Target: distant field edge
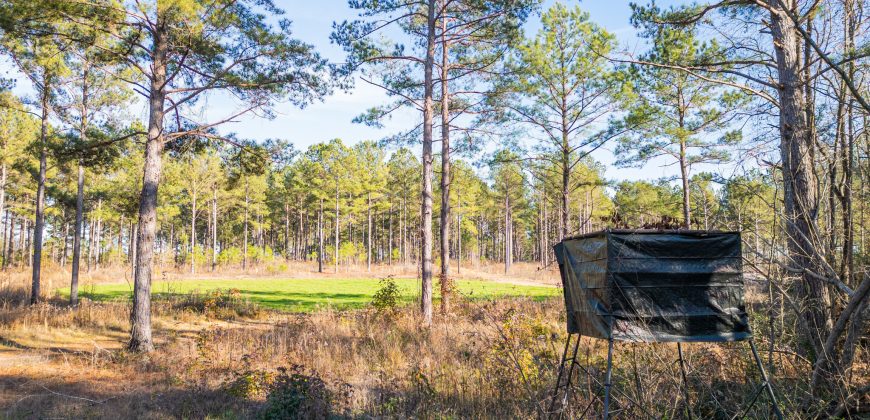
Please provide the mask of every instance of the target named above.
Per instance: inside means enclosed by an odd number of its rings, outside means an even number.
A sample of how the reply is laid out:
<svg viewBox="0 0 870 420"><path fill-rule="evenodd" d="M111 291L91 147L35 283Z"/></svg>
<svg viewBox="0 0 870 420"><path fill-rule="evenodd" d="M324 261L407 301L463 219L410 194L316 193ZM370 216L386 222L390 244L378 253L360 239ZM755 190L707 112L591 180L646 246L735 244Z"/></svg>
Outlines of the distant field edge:
<svg viewBox="0 0 870 420"><path fill-rule="evenodd" d="M197 293L208 294L218 290L235 290L241 297L265 308L289 312L310 312L325 308L340 309L355 309L367 306L380 286L380 279L351 279L271 278L267 279L254 278L250 279L208 279L157 281L152 284L152 294L158 299ZM457 292L462 296L473 300L515 297L528 297L538 301L561 294L559 289L548 285L537 286L494 281L461 279L454 282ZM80 296L96 301L130 300L132 292L132 283L85 285L80 289ZM412 303L419 294L419 280L411 278L395 278L402 303ZM69 297L68 289L55 289L58 296ZM439 298L439 288L435 284L435 299Z"/></svg>

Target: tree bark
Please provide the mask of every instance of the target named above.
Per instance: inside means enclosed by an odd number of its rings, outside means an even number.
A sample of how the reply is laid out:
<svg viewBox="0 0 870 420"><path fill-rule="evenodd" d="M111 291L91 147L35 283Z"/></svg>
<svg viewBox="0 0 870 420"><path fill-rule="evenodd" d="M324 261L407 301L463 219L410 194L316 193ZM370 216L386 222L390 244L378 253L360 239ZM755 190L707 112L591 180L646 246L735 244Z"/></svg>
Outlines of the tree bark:
<svg viewBox="0 0 870 420"><path fill-rule="evenodd" d="M335 184L335 213L334 228L335 232L334 239L334 265L335 273L338 273L339 261L339 248L340 226L340 214L339 201L340 197L338 181L339 181L336 177Z"/></svg>
<svg viewBox="0 0 870 420"><path fill-rule="evenodd" d="M318 257L318 272L323 274L323 264L324 246L323 223L324 201L321 197L320 202L320 206L318 216L318 240L319 244Z"/></svg>
<svg viewBox="0 0 870 420"><path fill-rule="evenodd" d="M450 199L451 173L449 127L449 106L450 96L448 87L449 75L449 51L450 45L447 39L447 16L442 16L441 21L442 40L441 87L441 177L440 240L441 271L440 275L441 309L442 314L448 313L450 306L451 282L449 275L450 255ZM446 10L442 10L442 15L447 15Z"/></svg>
<svg viewBox="0 0 870 420"><path fill-rule="evenodd" d="M780 149L784 186L784 210L789 256L792 265L803 272L797 288L798 299L804 306L802 315L807 328L801 331L802 337L813 349L817 357L828 358L823 353L823 341L833 324L830 312L830 298L827 285L810 274L823 274L818 260L819 256L814 239L820 237L816 227L818 211L818 196L816 175L814 171L813 141L805 110L807 103L801 88L806 81L802 79L801 41L799 33L781 5L786 5L791 13L796 11L795 0L769 0L772 33L774 41L779 83L780 114L779 119L781 138Z"/></svg>
<svg viewBox="0 0 870 420"><path fill-rule="evenodd" d="M504 266L505 274L509 273L512 264L513 254L512 220L512 214L510 201L510 197L508 193L509 189L506 189L505 200L504 202L505 206L504 210L505 214L504 224Z"/></svg>
<svg viewBox="0 0 870 420"><path fill-rule="evenodd" d="M101 255L102 231L103 230L102 221L102 214L101 210L102 204L102 198L98 201L95 232L95 236L94 241L95 241L94 252L94 265L96 270L99 270L100 259Z"/></svg>
<svg viewBox="0 0 870 420"><path fill-rule="evenodd" d="M854 274L854 251L853 198L854 155L855 145L854 110L852 97L850 95L847 106L848 124L848 131L846 136L842 138L843 142L843 151L842 164L844 173L842 206L844 214L843 221L843 253L841 267L841 278L848 283ZM844 49L851 54L855 48L855 32L856 22L854 10L854 3L850 0L845 0L844 5L844 32L846 32ZM855 72L854 62L850 60L847 65L850 77L854 80Z"/></svg>
<svg viewBox="0 0 870 420"><path fill-rule="evenodd" d="M424 328L432 325L432 255L433 235L432 228L433 204L432 190L433 164L433 157L432 153L433 145L433 71L435 44L435 18L436 0L427 0L427 19L426 54L424 64L424 88L422 161L423 165L422 184L421 225L421 301L422 321Z"/></svg>
<svg viewBox="0 0 870 420"><path fill-rule="evenodd" d="M400 221L400 246L401 262L404 266L408 264L407 247L407 200L406 193L403 193L402 202L402 207Z"/></svg>
<svg viewBox="0 0 870 420"><path fill-rule="evenodd" d="M457 199L457 223L456 233L457 247L456 262L457 274L460 274L460 269L462 257L462 212L460 191L457 189L456 193Z"/></svg>
<svg viewBox="0 0 870 420"><path fill-rule="evenodd" d="M249 198L248 181L246 176L245 181L245 197L244 210L243 243L243 270L247 270L248 260L248 248L249 208Z"/></svg>
<svg viewBox="0 0 870 420"><path fill-rule="evenodd" d="M388 265L392 266L393 260L393 197L391 194L390 199L390 207L388 215Z"/></svg>
<svg viewBox="0 0 870 420"><path fill-rule="evenodd" d="M94 239L95 235L95 224L93 214L89 214L89 219L87 223L88 234L87 235L87 252L86 256L87 268L87 272L90 273L92 269L93 263L93 259L95 243Z"/></svg>
<svg viewBox="0 0 870 420"><path fill-rule="evenodd" d="M138 224L135 224L131 221L130 245L129 246L130 260L132 275L135 276L136 258L136 247L138 235ZM173 262L175 261L175 257L174 252L175 248L174 243L174 225L170 225L170 240L169 242L170 246L173 250Z"/></svg>
<svg viewBox="0 0 870 420"><path fill-rule="evenodd" d="M5 215L6 220L7 218L7 225L8 237L5 250L3 251L5 252L3 260L3 270L5 271L8 267L12 260L14 255L15 242L14 241L14 216L10 214L9 208L7 209Z"/></svg>
<svg viewBox="0 0 870 420"><path fill-rule="evenodd" d="M372 240L372 228L371 205L371 194L369 191L368 195L367 214L367 271L371 272L371 262Z"/></svg>
<svg viewBox="0 0 870 420"><path fill-rule="evenodd" d="M0 215L3 215L6 208L6 187L8 175L7 172L7 165L5 161L0 164ZM7 266L7 258L5 258L9 245L5 240L7 236L4 229L4 245L2 254L4 257L2 267L4 271ZM5 136L2 145L2 149L5 153L7 146ZM6 219L9 219L8 209L5 214Z"/></svg>
<svg viewBox="0 0 870 420"><path fill-rule="evenodd" d="M560 241L568 236L569 198L570 168L570 146L568 142L568 135L566 131L562 134L562 152L561 161L562 169L561 198L560 221Z"/></svg>
<svg viewBox="0 0 870 420"><path fill-rule="evenodd" d="M195 254L196 236L197 196L196 191L191 191L191 224L190 247L190 272L192 275L195 274Z"/></svg>
<svg viewBox="0 0 870 420"><path fill-rule="evenodd" d="M73 252L71 280L70 304L75 306L78 302L78 289L80 265L83 215L84 185L84 168L80 163L78 166L78 172L75 219L73 246Z"/></svg>
<svg viewBox="0 0 870 420"><path fill-rule="evenodd" d="M38 303L40 299L41 265L43 241L43 234L45 219L45 189L47 162L47 139L48 131L49 81L45 78L43 82L41 104L42 110L41 119L39 169L37 183L35 218L33 238L32 273L32 283L30 304L34 304Z"/></svg>
<svg viewBox="0 0 870 420"><path fill-rule="evenodd" d="M299 221L296 229L297 233L294 239L294 260L303 260L307 261L307 255L303 255L307 252L308 238L307 233L309 229L307 225L308 213L304 211L301 207L298 214L299 216Z"/></svg>
<svg viewBox="0 0 870 420"><path fill-rule="evenodd" d="M64 210L62 215L63 223L63 233L61 234L62 242L61 251L58 259L58 263L61 268L65 268L65 264L67 259L68 251L69 224L66 220L66 211Z"/></svg>
<svg viewBox="0 0 870 420"><path fill-rule="evenodd" d="M216 184L213 188L212 213L212 232L211 230L212 238L212 258L211 271L215 271L217 263L218 255L217 228L218 221L217 212L217 187Z"/></svg>
<svg viewBox="0 0 870 420"><path fill-rule="evenodd" d="M680 139L680 151L679 162L681 174L682 188L682 200L683 222L683 227L687 229L691 229L691 212L690 207L689 184L688 164L686 158L686 142Z"/></svg>
<svg viewBox="0 0 870 420"><path fill-rule="evenodd" d="M283 252L285 261L289 261L290 255L290 238L289 240L290 232L290 219L289 202L285 200L284 207L284 229L283 248Z"/></svg>
<svg viewBox="0 0 870 420"><path fill-rule="evenodd" d="M166 80L168 40L163 32L153 33L152 72L150 83L148 133L145 151L143 186L140 198L138 226L136 236L133 307L131 315L131 340L128 347L134 352L149 352L153 350L151 323L151 297L152 263L156 233L158 189L162 165L162 154L164 147L163 126ZM162 22L158 22L157 27L163 28Z"/></svg>

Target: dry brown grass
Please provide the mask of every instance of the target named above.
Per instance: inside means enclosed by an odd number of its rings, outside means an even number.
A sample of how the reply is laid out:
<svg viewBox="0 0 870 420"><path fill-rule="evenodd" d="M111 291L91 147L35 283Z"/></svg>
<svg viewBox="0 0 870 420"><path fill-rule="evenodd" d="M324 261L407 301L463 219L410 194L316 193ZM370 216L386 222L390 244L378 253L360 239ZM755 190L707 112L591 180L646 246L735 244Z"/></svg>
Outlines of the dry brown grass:
<svg viewBox="0 0 870 420"><path fill-rule="evenodd" d="M278 261L269 264L253 265L246 270L236 267L220 267L215 271L211 271L209 267L197 267L196 272L191 275L189 266L155 265L154 280L181 280L217 278L221 279L246 278L379 278L389 276L410 278L419 277L419 267L413 264L376 264L367 269L366 264L340 265L337 273L332 265L324 265L324 273L317 272L317 262ZM560 284L558 268L554 265L544 268L534 263L518 262L513 264L509 273L505 273L503 264L493 263L473 264L464 262L458 273L454 264L450 275L454 278L500 281L527 284ZM132 282L130 266L116 265L102 266L99 270L87 271L82 269L79 285L82 290L93 284ZM42 276L43 280L42 289L46 296L50 296L53 290L69 287L70 275L69 266L61 267L51 262L43 265ZM19 267L0 272L0 291L12 287L29 287L31 271L25 267Z"/></svg>
<svg viewBox="0 0 870 420"><path fill-rule="evenodd" d="M560 297L541 302L524 299L459 302L450 316L438 316L432 329L422 329L414 307L399 308L393 313L379 313L372 309L340 312L328 310L302 316L254 310L244 301L228 301L222 306L203 306L198 297L190 296L154 304L157 352L144 356L124 352L129 304L85 302L76 309L54 300L31 308L25 305L27 289L20 283L0 290L0 414L9 418L83 417L106 418L245 418L285 414L289 406L301 417L323 417L327 412L339 417L416 417L531 418L543 416L565 338L563 327L564 311ZM615 407L623 418L645 417L647 412L670 418L684 416L674 345L618 344L615 361ZM757 377L745 342L723 345L699 344L686 346L694 416L724 418L738 413L738 405L747 398ZM576 417L592 402L589 413L600 413L600 403L590 395L601 395L606 351L603 340L583 339L580 362L592 375L583 377L567 411ZM807 364L794 354L780 348L774 358L777 390L790 417L801 417L794 411L805 387ZM759 337L759 348L766 354L763 313L754 310L753 322ZM749 417L765 417L769 414L762 403ZM759 305L765 295L752 292L749 299ZM867 377L866 369L853 374Z"/></svg>

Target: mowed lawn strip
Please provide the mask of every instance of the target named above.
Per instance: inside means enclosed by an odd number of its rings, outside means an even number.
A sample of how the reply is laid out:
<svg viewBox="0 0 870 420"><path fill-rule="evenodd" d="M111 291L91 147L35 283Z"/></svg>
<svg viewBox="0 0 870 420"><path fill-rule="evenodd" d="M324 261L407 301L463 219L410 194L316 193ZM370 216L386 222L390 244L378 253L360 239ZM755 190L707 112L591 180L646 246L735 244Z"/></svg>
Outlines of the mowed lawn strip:
<svg viewBox="0 0 870 420"><path fill-rule="evenodd" d="M203 280L159 281L152 284L152 292L158 299L162 296L194 293L208 293L218 289L222 290L237 289L243 297L266 308L295 312L308 312L325 307L340 309L360 308L369 304L373 296L380 286L378 279L239 279L232 280L211 279ZM473 280L457 280L455 283L459 293L471 299L480 299L523 296L539 299L558 295L560 291L556 287L520 285L507 283ZM83 286L80 296L99 301L106 301L131 298L132 284L102 284ZM411 302L419 293L419 280L403 278L394 279L401 292L402 301ZM58 289L59 294L68 296L68 290ZM436 298L440 294L435 286Z"/></svg>

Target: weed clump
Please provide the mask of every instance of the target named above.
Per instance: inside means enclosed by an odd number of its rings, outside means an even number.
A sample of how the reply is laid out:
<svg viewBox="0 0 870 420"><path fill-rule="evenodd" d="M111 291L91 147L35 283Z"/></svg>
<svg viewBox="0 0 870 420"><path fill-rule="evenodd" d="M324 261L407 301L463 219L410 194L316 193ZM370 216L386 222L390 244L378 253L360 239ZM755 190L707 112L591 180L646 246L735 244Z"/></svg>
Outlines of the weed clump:
<svg viewBox="0 0 870 420"><path fill-rule="evenodd" d="M260 307L242 296L238 289L233 289L225 290L217 289L207 293L192 292L179 298L173 297L168 298L176 301L172 302L175 309L201 314L211 318L230 320L240 318L256 318L260 317L262 311Z"/></svg>
<svg viewBox="0 0 870 420"><path fill-rule="evenodd" d="M379 284L379 288L372 297L371 305L376 309L378 313L393 313L398 305L401 293L392 275L380 279Z"/></svg>
<svg viewBox="0 0 870 420"><path fill-rule="evenodd" d="M273 375L266 371L262 370L248 370L237 374L235 378L227 384L225 388L228 394L237 398L252 399L257 397L263 394L274 380Z"/></svg>
<svg viewBox="0 0 870 420"><path fill-rule="evenodd" d="M264 408L260 414L260 418L269 420L274 419L302 418L315 419L324 419L333 417L333 406L336 396L322 379L316 374L305 374L301 366L293 365L288 369L280 366L276 377L269 387L269 391Z"/></svg>

